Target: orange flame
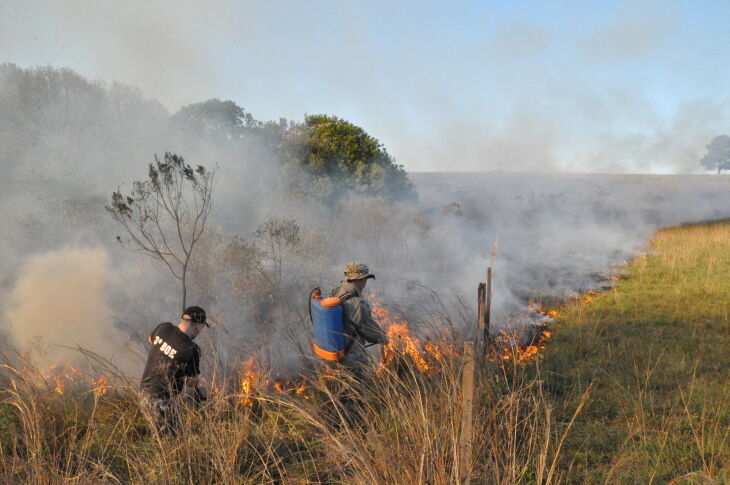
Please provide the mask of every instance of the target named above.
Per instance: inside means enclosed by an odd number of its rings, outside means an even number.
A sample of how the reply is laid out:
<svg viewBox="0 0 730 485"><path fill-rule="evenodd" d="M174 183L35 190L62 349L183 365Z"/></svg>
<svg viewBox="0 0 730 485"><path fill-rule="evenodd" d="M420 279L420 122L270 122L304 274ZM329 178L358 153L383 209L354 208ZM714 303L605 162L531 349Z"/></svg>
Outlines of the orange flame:
<svg viewBox="0 0 730 485"><path fill-rule="evenodd" d="M435 369L426 361L422 347L419 341L411 336L407 322L403 321L398 323L392 323L385 329L389 339L389 344L383 349L383 361L386 365L393 362L397 354L403 354L409 356L412 361L421 372L430 373Z"/></svg>
<svg viewBox="0 0 730 485"><path fill-rule="evenodd" d="M57 394L63 395L65 391L65 382L61 376L56 376L54 377L55 385L54 392L59 393Z"/></svg>
<svg viewBox="0 0 730 485"><path fill-rule="evenodd" d="M503 362L512 360L518 364L526 363L534 359L543 350L547 348L547 340L552 337L552 333L544 327L529 345L521 345L522 335L517 331L510 333L500 330L496 339L495 339L498 344L495 351L489 356L489 360L493 362Z"/></svg>
<svg viewBox="0 0 730 485"><path fill-rule="evenodd" d="M106 376L102 376L94 381L94 392L95 396L99 397L105 395L108 389L108 382Z"/></svg>
<svg viewBox="0 0 730 485"><path fill-rule="evenodd" d="M291 393L297 396L303 396L306 400L310 399L310 396L306 395L305 394L307 387L305 378L302 378L300 382L294 381L288 381L278 380L274 382L273 387L275 392L279 394L286 394Z"/></svg>
<svg viewBox="0 0 730 485"><path fill-rule="evenodd" d="M54 384L54 392L60 395L64 395L66 388L66 383L76 381L80 377L81 372L70 364L66 364L61 367L54 365L50 365L48 373L44 376L42 376L43 379L52 380Z"/></svg>
<svg viewBox="0 0 730 485"><path fill-rule="evenodd" d="M381 361L381 368L392 364L397 361L399 357L405 356L414 364L419 371L425 374L432 374L436 369L436 362L444 362L444 355L451 355L455 353L452 346L444 342L423 341L412 335L408 321L395 316L387 309L375 303L371 311L373 317L379 321L389 339L388 345L384 346Z"/></svg>
<svg viewBox="0 0 730 485"><path fill-rule="evenodd" d="M577 298L579 302L588 304L592 302L594 297L600 294L596 291L591 290L587 292L582 294Z"/></svg>
<svg viewBox="0 0 730 485"><path fill-rule="evenodd" d="M252 394L255 389L255 385L257 381L257 373L253 356L246 361L242 363L241 390L242 392L240 400L241 403L248 406L252 406L253 404Z"/></svg>
<svg viewBox="0 0 730 485"><path fill-rule="evenodd" d="M302 381L300 385L295 388L295 395L303 395L306 390L306 381ZM308 396L305 397L308 398Z"/></svg>

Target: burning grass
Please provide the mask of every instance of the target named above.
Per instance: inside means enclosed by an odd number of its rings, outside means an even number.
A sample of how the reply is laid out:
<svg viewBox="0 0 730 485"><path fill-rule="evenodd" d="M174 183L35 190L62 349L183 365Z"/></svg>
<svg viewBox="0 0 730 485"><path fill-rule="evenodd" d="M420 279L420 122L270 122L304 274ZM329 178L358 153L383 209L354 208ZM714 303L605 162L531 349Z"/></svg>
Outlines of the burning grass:
<svg viewBox="0 0 730 485"><path fill-rule="evenodd" d="M493 340L493 345L486 358L493 362L500 362L503 367L509 360L518 364L523 364L533 361L539 354L547 349L548 340L552 337L552 333L545 324L541 324L526 328L520 331L510 331L500 330L497 335Z"/></svg>
<svg viewBox="0 0 730 485"><path fill-rule="evenodd" d="M373 315L385 331L389 339L388 345L383 348L378 371L383 372L401 360L407 360L420 372L427 375L432 375L438 367L444 364L446 357L458 355L452 338L449 338L448 332L444 329L435 337L428 339L421 339L413 335L411 327L405 319L395 315L388 309L376 303L372 310Z"/></svg>
<svg viewBox="0 0 730 485"><path fill-rule="evenodd" d="M338 369L329 367L287 380L275 380L252 359L242 362L231 375L215 377L210 399L201 406L188 398L183 405L193 411L185 416L186 433L165 445L154 442L137 408L136 383L124 385L106 377L88 376L56 368L53 375L74 378L64 382L64 393L56 392L56 379L41 380L8 367L3 374L11 390L5 394L0 409L0 433L4 442L0 470L2 480L23 483L51 483L70 480L79 483L414 483L451 484L455 479L460 423L460 338L445 331L436 338L418 338L406 320L379 306L376 311L391 339L368 385L359 385ZM508 369L486 361L478 369L476 428L473 480L497 483L553 483L559 477L548 469L557 456L560 431L555 427L545 400L524 366Z"/></svg>

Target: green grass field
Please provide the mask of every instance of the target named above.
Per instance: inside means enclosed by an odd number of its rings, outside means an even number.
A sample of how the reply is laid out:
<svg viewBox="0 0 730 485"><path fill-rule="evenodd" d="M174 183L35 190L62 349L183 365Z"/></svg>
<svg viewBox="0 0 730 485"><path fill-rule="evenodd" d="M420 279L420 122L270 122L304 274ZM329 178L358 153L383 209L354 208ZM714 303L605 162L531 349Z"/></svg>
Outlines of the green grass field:
<svg viewBox="0 0 730 485"><path fill-rule="evenodd" d="M471 483L543 485L558 484L730 483L730 374L728 312L730 284L730 224L721 223L661 230L652 241L648 254L625 267L613 290L565 302L546 350L529 363L515 364L515 360L491 359L477 367ZM333 372L310 375L304 392L277 392L258 383L250 394L242 395L240 373L218 381L221 390L203 407L186 414L184 435L161 443L151 436L137 408L136 379L127 386L110 383L106 393L96 392L77 375L60 394L56 380L5 365L0 372L0 483L147 484L416 484L445 485L459 482L457 462L461 440L461 355L444 351L440 357L424 354L432 370L424 373L406 351L384 364L367 388L354 389L347 376ZM447 329L473 325L473 309L444 307L444 312L431 317ZM339 397L343 391L357 395L356 420L347 417ZM456 332L444 348L460 348L463 337Z"/></svg>
<svg viewBox="0 0 730 485"><path fill-rule="evenodd" d="M568 409L574 407L581 390L590 388L588 401L572 428L561 452L560 463L568 483L730 483L730 328L728 321L730 298L730 223L709 224L666 229L657 232L646 255L630 262L612 290L570 302L562 310L555 337L542 363L542 372L552 398Z"/></svg>

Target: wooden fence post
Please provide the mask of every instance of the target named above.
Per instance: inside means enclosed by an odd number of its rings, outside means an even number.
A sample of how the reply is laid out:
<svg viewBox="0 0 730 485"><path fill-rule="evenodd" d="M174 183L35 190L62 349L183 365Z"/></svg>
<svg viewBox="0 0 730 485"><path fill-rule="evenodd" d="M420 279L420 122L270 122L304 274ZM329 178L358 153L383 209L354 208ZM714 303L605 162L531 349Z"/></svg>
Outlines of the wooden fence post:
<svg viewBox="0 0 730 485"><path fill-rule="evenodd" d="M489 339L489 330L491 319L492 286L492 269L490 265L487 271L486 298L486 300L484 312L485 312L484 319L485 320L484 327L484 336L485 346Z"/></svg>
<svg viewBox="0 0 730 485"><path fill-rule="evenodd" d="M462 413L461 430L459 446L458 483L465 485L469 485L471 477L472 457L473 423L474 380L474 341L467 341L464 346L464 350L461 387L462 387Z"/></svg>
<svg viewBox="0 0 730 485"><path fill-rule="evenodd" d="M486 344L486 340L483 338L485 326L485 303L486 287L485 283L478 283L478 301L477 322L479 331L478 338L478 347L483 349Z"/></svg>

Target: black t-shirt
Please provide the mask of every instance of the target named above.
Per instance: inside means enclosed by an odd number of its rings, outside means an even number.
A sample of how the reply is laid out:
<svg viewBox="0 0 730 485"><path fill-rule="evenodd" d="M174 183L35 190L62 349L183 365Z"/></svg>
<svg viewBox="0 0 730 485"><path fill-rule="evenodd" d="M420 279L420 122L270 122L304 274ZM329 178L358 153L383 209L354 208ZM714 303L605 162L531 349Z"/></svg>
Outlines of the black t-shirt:
<svg viewBox="0 0 730 485"><path fill-rule="evenodd" d="M176 395L183 389L185 376L195 377L199 374L200 351L198 346L183 332L169 322L165 322L157 326L150 335L153 345L149 352L146 364L141 381L141 388L154 396L162 398L169 398L171 394Z"/></svg>

